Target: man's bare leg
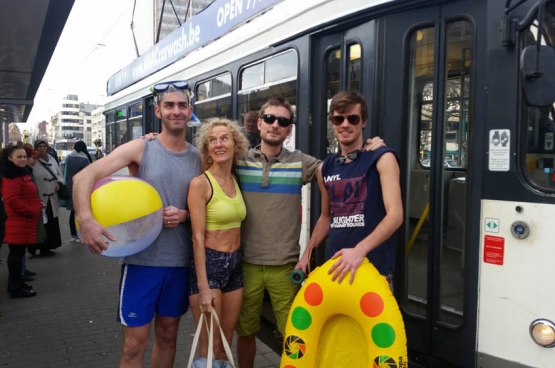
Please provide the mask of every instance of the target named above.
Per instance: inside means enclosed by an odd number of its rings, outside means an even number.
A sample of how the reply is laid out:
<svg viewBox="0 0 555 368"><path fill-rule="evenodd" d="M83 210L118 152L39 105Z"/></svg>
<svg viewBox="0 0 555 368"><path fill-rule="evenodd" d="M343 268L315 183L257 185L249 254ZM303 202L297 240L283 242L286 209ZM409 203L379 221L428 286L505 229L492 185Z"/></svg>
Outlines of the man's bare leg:
<svg viewBox="0 0 555 368"><path fill-rule="evenodd" d="M148 343L150 331L150 323L146 325L137 327L123 326L123 331L124 339L119 364L119 368L124 368L143 367L144 354L146 350Z"/></svg>
<svg viewBox="0 0 555 368"><path fill-rule="evenodd" d="M176 351L176 343L180 319L180 318L165 317L155 316L155 340L151 358L151 368L173 368Z"/></svg>
<svg viewBox="0 0 555 368"><path fill-rule="evenodd" d="M237 352L239 368L254 368L254 361L256 353L256 334L254 333L247 336L239 336L237 343Z"/></svg>

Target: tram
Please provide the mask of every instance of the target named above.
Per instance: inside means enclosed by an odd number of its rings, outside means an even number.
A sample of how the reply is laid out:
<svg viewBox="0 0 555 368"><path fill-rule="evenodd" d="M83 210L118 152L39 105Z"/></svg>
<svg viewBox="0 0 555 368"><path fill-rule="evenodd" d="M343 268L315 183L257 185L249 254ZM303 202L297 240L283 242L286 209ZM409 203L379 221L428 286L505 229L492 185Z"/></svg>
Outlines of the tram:
<svg viewBox="0 0 555 368"><path fill-rule="evenodd" d="M366 137L379 136L400 153L405 222L393 239L398 251L394 290L405 322L411 367L553 367L555 363L555 266L555 225L555 116L553 105L555 98L555 1L537 0L281 0L217 0L108 81L107 126L107 151L143 134L160 130L149 87L160 81L187 80L194 94L194 112L200 120L216 116L240 120L249 110L257 110L269 96L285 96L296 109L293 147L322 159L338 149L327 116L328 103L334 94L345 89L360 91L369 103L369 121L364 133ZM307 185L302 212L304 224L303 246L320 213L319 191ZM320 264L324 256L317 250L314 262ZM195 133L192 125L188 139Z"/></svg>
<svg viewBox="0 0 555 368"><path fill-rule="evenodd" d="M73 151L74 147L74 146L77 141L76 139L71 138L65 139L57 139L55 142L54 147L58 154L59 159L63 162L65 162L65 158Z"/></svg>

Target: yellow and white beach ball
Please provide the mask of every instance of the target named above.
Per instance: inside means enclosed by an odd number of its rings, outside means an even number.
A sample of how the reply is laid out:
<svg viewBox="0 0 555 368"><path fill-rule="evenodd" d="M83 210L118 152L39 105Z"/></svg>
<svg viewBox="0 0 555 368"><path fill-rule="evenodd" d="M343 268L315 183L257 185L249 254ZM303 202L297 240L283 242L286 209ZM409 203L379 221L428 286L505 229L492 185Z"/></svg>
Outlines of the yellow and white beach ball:
<svg viewBox="0 0 555 368"><path fill-rule="evenodd" d="M116 238L116 242L110 242L107 250L103 251L102 255L110 257L125 257L140 252L149 246L158 237L163 225L163 202L156 189L144 180L130 176L112 176L100 180L95 183L90 199L92 214L96 221L110 232ZM76 228L79 233L80 227L76 220Z"/></svg>

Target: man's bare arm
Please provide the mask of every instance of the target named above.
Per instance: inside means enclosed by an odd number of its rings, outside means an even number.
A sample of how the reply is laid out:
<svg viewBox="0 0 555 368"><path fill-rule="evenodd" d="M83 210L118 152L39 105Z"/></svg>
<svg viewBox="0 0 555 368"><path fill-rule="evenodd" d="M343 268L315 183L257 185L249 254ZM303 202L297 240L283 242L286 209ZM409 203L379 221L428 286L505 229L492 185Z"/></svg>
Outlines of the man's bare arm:
<svg viewBox="0 0 555 368"><path fill-rule="evenodd" d="M90 196L95 182L100 179L106 177L131 164L139 164L141 160L144 149L145 142L142 140L133 140L119 147L101 160L96 161L85 168L73 177L73 191L72 196L77 220L80 226L81 241L88 246L91 252L99 254L108 247L108 243L104 241L103 236L113 241L116 239L93 218L90 206Z"/></svg>

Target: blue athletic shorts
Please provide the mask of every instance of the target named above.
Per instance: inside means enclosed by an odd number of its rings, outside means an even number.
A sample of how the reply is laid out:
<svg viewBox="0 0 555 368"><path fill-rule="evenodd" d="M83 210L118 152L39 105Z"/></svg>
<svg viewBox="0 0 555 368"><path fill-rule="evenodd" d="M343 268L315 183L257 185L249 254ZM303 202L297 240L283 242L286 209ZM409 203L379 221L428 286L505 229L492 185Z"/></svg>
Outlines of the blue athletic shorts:
<svg viewBox="0 0 555 368"><path fill-rule="evenodd" d="M185 314L189 306L188 295L189 267L154 267L123 264L121 269L120 292L117 321L126 326L133 327L142 326L151 322L155 314L158 316L178 318Z"/></svg>
<svg viewBox="0 0 555 368"><path fill-rule="evenodd" d="M206 262L206 271L210 289L218 289L225 293L243 288L242 255L240 249L230 253L217 251L209 248L205 248ZM199 294L198 282L194 262L191 262L190 279L190 295Z"/></svg>

